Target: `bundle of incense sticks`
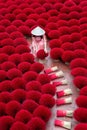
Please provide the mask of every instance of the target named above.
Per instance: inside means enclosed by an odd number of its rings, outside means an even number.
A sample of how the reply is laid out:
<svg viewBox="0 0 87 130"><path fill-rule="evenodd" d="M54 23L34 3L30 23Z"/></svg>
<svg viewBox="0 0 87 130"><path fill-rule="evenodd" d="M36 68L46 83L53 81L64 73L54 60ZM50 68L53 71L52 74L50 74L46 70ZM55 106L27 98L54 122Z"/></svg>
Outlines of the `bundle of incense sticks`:
<svg viewBox="0 0 87 130"><path fill-rule="evenodd" d="M67 98L59 99L56 100L56 105L59 105L57 106L61 105L68 104L72 103L72 98L70 97Z"/></svg>
<svg viewBox="0 0 87 130"><path fill-rule="evenodd" d="M56 119L54 123L55 123L55 126L58 126L71 130L71 122L59 120Z"/></svg>
<svg viewBox="0 0 87 130"><path fill-rule="evenodd" d="M63 80L59 81L56 81L52 83L56 86L64 85L67 85L68 83L66 79Z"/></svg>
<svg viewBox="0 0 87 130"><path fill-rule="evenodd" d="M73 111L71 110L57 110L57 117L73 117Z"/></svg>
<svg viewBox="0 0 87 130"><path fill-rule="evenodd" d="M53 80L59 78L64 76L64 75L63 71L59 71L54 74L51 74L49 75L52 81Z"/></svg>
<svg viewBox="0 0 87 130"><path fill-rule="evenodd" d="M43 71L46 73L49 74L50 73L58 70L58 67L56 66L49 68Z"/></svg>
<svg viewBox="0 0 87 130"><path fill-rule="evenodd" d="M56 92L57 96L60 97L72 94L72 90L69 88L66 89L61 91Z"/></svg>

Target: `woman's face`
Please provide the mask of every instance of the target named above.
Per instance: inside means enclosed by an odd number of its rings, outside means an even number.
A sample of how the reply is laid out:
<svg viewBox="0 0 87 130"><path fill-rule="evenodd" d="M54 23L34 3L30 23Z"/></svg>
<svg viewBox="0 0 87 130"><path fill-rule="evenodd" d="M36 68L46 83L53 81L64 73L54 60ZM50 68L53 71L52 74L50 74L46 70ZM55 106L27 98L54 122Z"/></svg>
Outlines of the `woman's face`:
<svg viewBox="0 0 87 130"><path fill-rule="evenodd" d="M40 41L41 39L42 38L38 36L34 38L37 40L35 41Z"/></svg>
<svg viewBox="0 0 87 130"><path fill-rule="evenodd" d="M36 41L36 42L40 42L42 38L42 36L34 36Z"/></svg>

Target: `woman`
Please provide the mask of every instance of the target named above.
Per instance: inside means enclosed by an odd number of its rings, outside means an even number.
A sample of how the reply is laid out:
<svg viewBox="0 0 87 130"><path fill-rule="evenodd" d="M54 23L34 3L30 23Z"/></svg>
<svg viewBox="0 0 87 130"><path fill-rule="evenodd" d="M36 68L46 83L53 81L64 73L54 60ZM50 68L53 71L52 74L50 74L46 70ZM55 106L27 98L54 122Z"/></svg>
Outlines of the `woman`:
<svg viewBox="0 0 87 130"><path fill-rule="evenodd" d="M36 54L38 51L43 49L46 53L47 52L46 41L45 31L40 27L38 26L31 31L32 37L32 42L31 49L32 53L36 56Z"/></svg>

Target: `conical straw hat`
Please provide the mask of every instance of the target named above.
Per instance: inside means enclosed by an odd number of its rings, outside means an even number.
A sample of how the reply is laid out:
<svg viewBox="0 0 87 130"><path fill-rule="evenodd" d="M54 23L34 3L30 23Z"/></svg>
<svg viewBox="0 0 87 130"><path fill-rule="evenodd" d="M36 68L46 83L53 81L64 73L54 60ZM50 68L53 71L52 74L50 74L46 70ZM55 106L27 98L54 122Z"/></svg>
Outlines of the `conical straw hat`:
<svg viewBox="0 0 87 130"><path fill-rule="evenodd" d="M45 31L40 27L38 26L32 30L31 33L33 35L37 36L41 36L45 34Z"/></svg>

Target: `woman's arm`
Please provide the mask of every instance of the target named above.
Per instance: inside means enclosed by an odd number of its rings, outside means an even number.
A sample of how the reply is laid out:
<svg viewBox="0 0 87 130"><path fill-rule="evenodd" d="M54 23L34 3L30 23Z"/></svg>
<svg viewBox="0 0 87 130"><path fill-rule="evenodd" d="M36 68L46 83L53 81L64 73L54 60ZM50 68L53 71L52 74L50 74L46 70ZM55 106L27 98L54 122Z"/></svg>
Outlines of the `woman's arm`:
<svg viewBox="0 0 87 130"><path fill-rule="evenodd" d="M47 42L46 35L43 36L44 48L45 52L47 52Z"/></svg>

